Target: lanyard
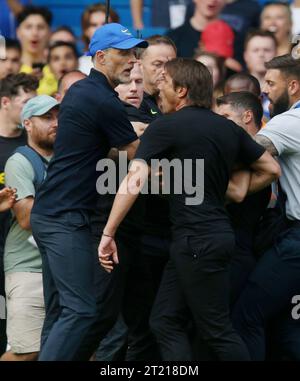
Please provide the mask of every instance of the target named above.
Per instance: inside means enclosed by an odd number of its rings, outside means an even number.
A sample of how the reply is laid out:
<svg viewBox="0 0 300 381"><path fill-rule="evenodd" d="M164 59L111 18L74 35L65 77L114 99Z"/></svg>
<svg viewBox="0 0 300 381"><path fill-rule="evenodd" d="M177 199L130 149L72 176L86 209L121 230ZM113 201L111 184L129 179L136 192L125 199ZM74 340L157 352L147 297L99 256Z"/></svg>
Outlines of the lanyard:
<svg viewBox="0 0 300 381"><path fill-rule="evenodd" d="M300 102L293 108L294 109L300 108Z"/></svg>

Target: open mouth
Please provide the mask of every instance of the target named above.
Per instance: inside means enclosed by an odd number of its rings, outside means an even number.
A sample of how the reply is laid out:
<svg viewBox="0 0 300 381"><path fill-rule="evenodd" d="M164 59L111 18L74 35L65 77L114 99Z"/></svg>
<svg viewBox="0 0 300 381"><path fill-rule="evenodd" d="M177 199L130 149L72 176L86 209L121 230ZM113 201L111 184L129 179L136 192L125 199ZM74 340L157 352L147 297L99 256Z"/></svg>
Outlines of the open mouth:
<svg viewBox="0 0 300 381"><path fill-rule="evenodd" d="M267 29L269 32L276 33L278 31L278 27L274 25L272 25L267 28Z"/></svg>
<svg viewBox="0 0 300 381"><path fill-rule="evenodd" d="M60 73L60 77L61 77L67 73L69 71L65 69L61 69L63 70L60 70L59 75Z"/></svg>
<svg viewBox="0 0 300 381"><path fill-rule="evenodd" d="M30 42L32 46L36 48L38 46L39 42L38 40L33 40Z"/></svg>
<svg viewBox="0 0 300 381"><path fill-rule="evenodd" d="M137 101L140 99L137 97L128 97L128 100L133 101Z"/></svg>
<svg viewBox="0 0 300 381"><path fill-rule="evenodd" d="M207 10L210 12L215 12L217 8L217 6L212 4L211 5L207 5Z"/></svg>

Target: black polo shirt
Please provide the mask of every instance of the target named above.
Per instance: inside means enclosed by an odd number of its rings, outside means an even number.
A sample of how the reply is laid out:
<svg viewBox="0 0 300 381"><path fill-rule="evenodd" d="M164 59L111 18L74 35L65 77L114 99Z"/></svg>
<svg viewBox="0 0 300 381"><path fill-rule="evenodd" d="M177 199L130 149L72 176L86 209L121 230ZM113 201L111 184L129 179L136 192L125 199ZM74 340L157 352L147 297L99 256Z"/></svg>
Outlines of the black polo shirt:
<svg viewBox="0 0 300 381"><path fill-rule="evenodd" d="M146 117L148 116L144 116L144 114L140 112L140 109L128 103L124 102L123 103L123 104L126 110L127 116L130 122L139 122L147 124L149 123L149 118Z"/></svg>
<svg viewBox="0 0 300 381"><path fill-rule="evenodd" d="M159 108L156 101L155 97L145 92L144 91L143 100L139 108L139 112L145 122L146 123L150 123L162 115L162 113Z"/></svg>
<svg viewBox="0 0 300 381"><path fill-rule="evenodd" d="M265 152L264 148L256 143L244 130L225 118L218 115L209 110L198 107L185 107L177 112L163 116L149 126L141 138L141 142L136 154L136 158L145 160L149 165L152 158L159 159L166 158L170 160L179 159L182 164L185 159L189 159L193 166L192 171L187 174L190 185L196 186L199 190L204 189L204 197L203 202L197 205L186 205L186 199L193 197L183 188L183 192L171 192L170 199L170 208L173 230L177 237L184 236L202 234L214 236L218 232L228 232L232 235L232 230L229 219L224 206L225 196L233 166L237 162L249 164L257 160ZM196 159L204 159L204 171L199 172L197 177L197 164ZM175 184L173 177L170 184Z"/></svg>
<svg viewBox="0 0 300 381"><path fill-rule="evenodd" d="M121 147L135 141L137 137L127 117L125 109L118 97L118 95L109 84L105 76L93 69L88 77L76 83L70 88L63 101L59 112L57 137L54 147L54 156L49 166L47 178L36 196L32 213L47 215L56 215L65 211L78 210L93 210L96 205L96 182L101 173L96 171L96 165L99 160L106 157L111 147Z"/></svg>
<svg viewBox="0 0 300 381"><path fill-rule="evenodd" d="M169 238L170 234L170 226L169 209L168 200L157 195L150 194L144 197L145 203L145 219L143 227L145 235L151 235L158 236L164 238ZM157 104L155 97L145 92L144 91L143 101L139 109L139 113L141 114L146 123L150 123L158 118L163 115Z"/></svg>
<svg viewBox="0 0 300 381"><path fill-rule="evenodd" d="M234 203L228 204L226 208L228 213L235 233L236 241L236 246L240 251L247 252L251 254L253 253L254 238L257 230L258 225L269 203L271 196L271 185L262 190L246 197L242 203Z"/></svg>

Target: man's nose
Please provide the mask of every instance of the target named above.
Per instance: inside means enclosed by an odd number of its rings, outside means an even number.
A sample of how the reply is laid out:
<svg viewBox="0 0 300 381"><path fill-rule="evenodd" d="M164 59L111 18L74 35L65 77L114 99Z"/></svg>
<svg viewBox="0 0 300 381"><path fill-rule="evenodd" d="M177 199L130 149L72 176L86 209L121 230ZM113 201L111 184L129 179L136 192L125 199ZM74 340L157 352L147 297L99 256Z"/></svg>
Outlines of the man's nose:
<svg viewBox="0 0 300 381"><path fill-rule="evenodd" d="M57 129L58 127L58 120L59 119L55 118L52 120L51 127L52 128L53 128Z"/></svg>
<svg viewBox="0 0 300 381"><path fill-rule="evenodd" d="M133 81L131 84L130 88L131 92L137 92L137 87L135 82Z"/></svg>
<svg viewBox="0 0 300 381"><path fill-rule="evenodd" d="M266 83L265 82L262 86L262 87L261 91L266 94L268 94L268 87Z"/></svg>
<svg viewBox="0 0 300 381"><path fill-rule="evenodd" d="M32 30L33 35L34 37L38 37L39 33L39 28L38 27L34 27Z"/></svg>

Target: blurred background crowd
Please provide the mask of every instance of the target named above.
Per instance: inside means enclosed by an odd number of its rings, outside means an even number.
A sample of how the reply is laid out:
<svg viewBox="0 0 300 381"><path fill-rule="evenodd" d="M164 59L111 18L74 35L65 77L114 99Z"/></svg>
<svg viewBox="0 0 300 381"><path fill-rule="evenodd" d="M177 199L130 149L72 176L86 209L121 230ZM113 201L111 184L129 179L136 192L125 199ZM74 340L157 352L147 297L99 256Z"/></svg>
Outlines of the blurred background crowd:
<svg viewBox="0 0 300 381"><path fill-rule="evenodd" d="M93 65L91 57L86 55L94 32L106 23L106 2L94 3L90 0L0 0L0 33L5 39L5 49L0 50L0 191L7 186L18 189L17 201L13 207L14 225L9 211L3 212L0 207L0 295L4 295L4 278L8 305L8 329L4 320L0 320L0 353L7 360L35 360L40 348L39 338L44 318L44 306L41 276L41 260L38 249L30 241L30 215L35 194L34 169L28 164L24 172L21 158L7 161L19 146L29 143L47 160L52 156L54 140L33 132L45 128L57 131L57 109L71 85L89 75ZM300 51L297 46L300 33L300 1L227 0L111 0L108 22L121 24L137 36L147 39L149 45L145 50L136 52L138 60L130 74L130 82L115 88L126 109L127 115L138 136L142 135L149 123L162 116L162 109L159 96L159 86L165 63L177 57L193 58L207 66L213 78L214 94L213 110L236 123L252 136L265 127L271 117L282 113L292 107L299 108L300 89L289 97L286 70L288 63L293 77L300 83L299 61L290 63L290 52L296 58L300 58ZM139 209L139 219L134 223L141 229L143 254L151 271L150 282L139 269L133 274L142 274L138 280L131 276L129 312L132 324L127 328L121 314L111 334L103 340L95 355L96 359L153 359L157 349L149 335L148 318L169 255L170 227L167 204L164 199L148 197L145 210ZM240 295L250 274L257 264L258 259L267 249L268 233L272 239L284 230L276 214L281 202L279 184L275 182L254 199L227 208L237 236L237 249L243 262L234 264L231 301L233 306ZM278 337L271 332L272 339L267 351L276 347L279 351L271 356L283 359L300 359L299 322L291 321L290 314L283 309L283 321L288 316L288 325L280 324L278 346L273 345ZM293 275L298 280L299 265L291 260L291 269L283 270L286 275L281 282L269 281L284 305L290 304L290 293L286 294L282 291ZM101 199L95 213L93 224L96 246L113 201ZM18 302L24 296L14 295L16 288L12 275L18 273L37 274L38 280L28 277L17 279L27 293L32 293L32 301L28 301L28 310L11 302L15 297ZM259 247L254 250L254 234L266 211L275 216L273 226L269 219L257 240ZM288 165L299 170L299 138L294 139L294 118L286 123L292 127L292 142L296 141L295 158L287 152L288 159L296 161L297 166ZM253 359L266 359L264 350L259 351L254 341ZM265 78L268 69L283 72L282 76ZM299 193L298 182L293 189L286 192L288 199ZM32 99L31 107L26 118L22 115L22 108ZM297 200L293 219L300 220L298 196ZM12 351L5 353L7 349L6 332ZM288 171L292 184L297 177ZM272 262L264 273L271 274ZM151 288L151 293L145 296L146 286ZM14 318L27 314L21 322ZM40 98L36 95L47 95L55 98ZM251 306L249 296L244 305ZM32 307L37 319L32 319ZM279 218L286 214L280 210ZM255 292L255 297L260 297L261 293ZM20 347L19 337L24 341Z"/></svg>
<svg viewBox="0 0 300 381"><path fill-rule="evenodd" d="M109 21L119 22L144 38L158 34L162 35L167 34L175 42L177 49L177 56L194 57L209 66L213 73L216 88L232 73L246 70L257 78L261 84L265 72L264 63L277 55L282 55L290 52L293 41L297 40L297 34L300 30L300 1L280 1L267 2L263 0L213 0L209 1L195 0L166 0L162 1L150 0L112 0ZM78 69L87 74L92 66L90 59L84 55L94 31L105 22L105 3L94 4L86 0L78 1L60 0L0 0L0 32L7 40L7 58L5 63L0 61L0 79L10 73L22 72L35 74L40 80L38 93L52 95L57 91L58 80L67 71ZM35 8L29 10L23 11L28 5ZM39 7L43 7L40 13Z"/></svg>

